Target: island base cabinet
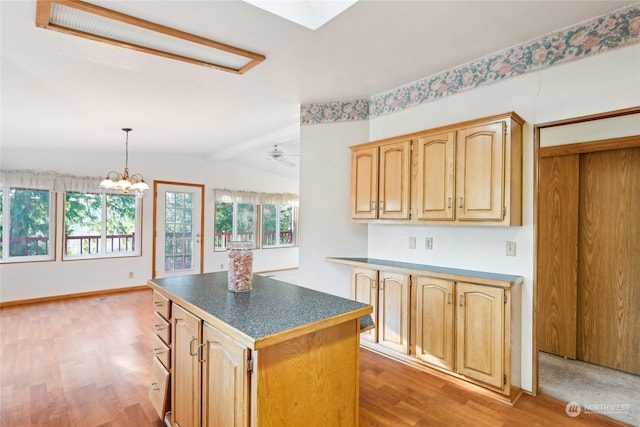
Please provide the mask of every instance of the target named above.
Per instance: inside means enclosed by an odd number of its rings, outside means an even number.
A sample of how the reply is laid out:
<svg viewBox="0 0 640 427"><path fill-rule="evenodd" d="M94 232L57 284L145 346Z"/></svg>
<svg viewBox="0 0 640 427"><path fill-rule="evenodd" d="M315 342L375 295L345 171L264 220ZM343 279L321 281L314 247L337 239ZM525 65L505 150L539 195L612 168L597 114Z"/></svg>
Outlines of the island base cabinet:
<svg viewBox="0 0 640 427"><path fill-rule="evenodd" d="M267 427L300 426L333 427L358 427L359 409L359 320L356 319L303 335L256 351L254 363L254 375L255 381L252 385L253 400L256 404L252 411L254 412L252 426Z"/></svg>
<svg viewBox="0 0 640 427"><path fill-rule="evenodd" d="M249 417L249 390L248 361L250 357L250 351L211 325L204 323L203 328L203 338L204 348L203 352L202 391L202 425L212 427L242 427L248 425Z"/></svg>

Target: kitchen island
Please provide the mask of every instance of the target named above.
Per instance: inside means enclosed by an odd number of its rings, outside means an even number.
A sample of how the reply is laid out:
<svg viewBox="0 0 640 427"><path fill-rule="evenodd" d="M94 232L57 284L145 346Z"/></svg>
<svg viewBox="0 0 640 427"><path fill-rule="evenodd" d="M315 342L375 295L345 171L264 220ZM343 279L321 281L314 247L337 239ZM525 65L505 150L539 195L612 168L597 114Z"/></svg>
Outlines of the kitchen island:
<svg viewBox="0 0 640 427"><path fill-rule="evenodd" d="M361 330L373 326L371 316L372 306L257 275L252 276L252 291L236 293L227 290L227 272L219 272L151 280L149 284L154 291L154 304L156 311L165 316L171 333L166 344L171 355L167 360L165 384L170 384L171 403L162 405L159 413L170 412L166 420L173 426L354 426L358 425L359 343ZM162 382L152 380L150 396L162 396Z"/></svg>

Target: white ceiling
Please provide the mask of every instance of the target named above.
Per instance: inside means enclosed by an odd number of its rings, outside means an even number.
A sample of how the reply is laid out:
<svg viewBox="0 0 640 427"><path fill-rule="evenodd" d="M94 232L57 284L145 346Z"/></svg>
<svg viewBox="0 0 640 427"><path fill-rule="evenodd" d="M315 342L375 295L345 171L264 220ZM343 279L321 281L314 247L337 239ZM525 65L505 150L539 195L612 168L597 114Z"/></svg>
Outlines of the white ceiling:
<svg viewBox="0 0 640 427"><path fill-rule="evenodd" d="M130 137L130 154L149 152L195 156L211 160L230 159L274 170L266 155L275 143L287 154L299 153L299 105L305 103L344 100L370 97L486 55L633 3L629 1L437 1L361 0L315 32L239 0L218 1L89 1L101 6L265 55L267 60L240 76L101 43L35 27L36 0L0 1L1 29L1 147L58 147L66 149L123 152L124 139L123 127L133 127ZM277 167L274 172L296 177L297 168Z"/></svg>

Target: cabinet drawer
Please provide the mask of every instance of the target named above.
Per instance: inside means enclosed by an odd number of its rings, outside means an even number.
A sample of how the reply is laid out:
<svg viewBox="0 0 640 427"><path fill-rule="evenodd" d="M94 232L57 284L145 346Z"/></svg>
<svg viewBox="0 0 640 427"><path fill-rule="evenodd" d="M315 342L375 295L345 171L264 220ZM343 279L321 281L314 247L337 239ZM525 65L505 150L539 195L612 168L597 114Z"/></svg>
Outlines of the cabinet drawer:
<svg viewBox="0 0 640 427"><path fill-rule="evenodd" d="M171 309L171 304L168 298L159 293L154 291L153 294L153 300L154 310L162 316L166 320L170 319Z"/></svg>
<svg viewBox="0 0 640 427"><path fill-rule="evenodd" d="M153 351L155 356L161 361L165 368L170 369L170 361L171 359L170 354L170 350L169 346L165 344L161 338L157 335L153 335Z"/></svg>
<svg viewBox="0 0 640 427"><path fill-rule="evenodd" d="M149 390L149 397L160 418L164 419L167 408L168 398L169 373L158 359L154 358L151 370L151 374Z"/></svg>
<svg viewBox="0 0 640 427"><path fill-rule="evenodd" d="M154 316L154 329L156 334L167 344L171 343L170 323L166 320L159 314L156 312Z"/></svg>

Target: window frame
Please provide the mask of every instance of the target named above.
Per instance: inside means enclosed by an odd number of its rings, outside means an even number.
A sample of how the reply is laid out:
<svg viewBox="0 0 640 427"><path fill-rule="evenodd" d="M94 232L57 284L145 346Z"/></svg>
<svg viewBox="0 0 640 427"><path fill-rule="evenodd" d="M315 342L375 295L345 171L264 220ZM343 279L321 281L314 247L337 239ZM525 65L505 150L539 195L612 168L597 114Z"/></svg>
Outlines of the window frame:
<svg viewBox="0 0 640 427"><path fill-rule="evenodd" d="M56 255L57 193L49 189L6 185L0 186L2 190L2 233L1 237L2 253L0 257L0 264L22 263L35 262L46 262L55 261ZM48 211L49 228L48 241L48 250L46 255L11 256L11 190L16 190L46 192L49 194ZM5 239L4 232L8 233L8 239Z"/></svg>
<svg viewBox="0 0 640 427"><path fill-rule="evenodd" d="M261 249L275 249L297 247L298 245L298 234L297 230L298 226L298 208L296 205L289 203L272 203L266 202L260 205L260 234ZM264 239L265 239L264 220L264 209L265 205L271 205L276 206L276 217L275 221L276 227L275 233L278 243L273 245L266 245ZM279 237L281 232L280 227L280 216L282 208L286 206L290 207L292 212L291 217L292 225L291 223L292 243L288 244L281 244Z"/></svg>
<svg viewBox="0 0 640 427"><path fill-rule="evenodd" d="M62 261L69 261L90 260L110 258L117 258L138 257L142 255L142 229L143 205L141 197L130 195L111 192L84 191L68 191L63 193L62 202L62 219L61 238L62 242L61 255ZM80 254L67 254L67 239L65 231L67 221L66 212L67 194L78 194L85 195L92 194L102 196L101 210L100 231L100 248L98 253ZM108 196L123 196L135 198L135 226L133 234L134 244L134 249L130 251L107 252L107 204Z"/></svg>
<svg viewBox="0 0 640 427"><path fill-rule="evenodd" d="M248 240L253 243L253 249L257 249L261 246L258 245L258 239L261 237L259 231L260 227L258 210L260 205L257 203L249 201L241 201L236 200L232 201L214 200L214 231L213 248L214 252L223 252L227 250L227 247L217 247L215 235L217 234L216 228L217 224L216 220L218 203L232 204L232 223L231 240L226 241L228 242L237 240L238 230L237 218L238 212L238 205L241 204L253 205L253 228L252 232L253 240Z"/></svg>

